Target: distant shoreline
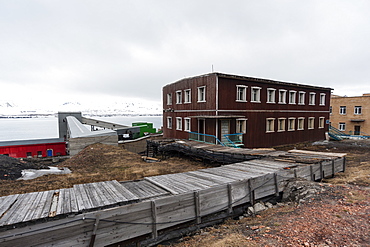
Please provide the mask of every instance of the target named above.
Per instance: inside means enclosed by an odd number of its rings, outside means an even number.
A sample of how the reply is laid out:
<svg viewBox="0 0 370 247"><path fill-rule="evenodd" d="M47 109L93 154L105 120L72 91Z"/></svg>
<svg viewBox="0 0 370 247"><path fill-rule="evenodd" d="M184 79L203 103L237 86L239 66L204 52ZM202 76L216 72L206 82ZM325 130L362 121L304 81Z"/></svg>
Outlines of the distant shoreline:
<svg viewBox="0 0 370 247"><path fill-rule="evenodd" d="M115 114L107 113L86 113L88 114L83 114L83 116L96 117L121 117L121 116L125 117L129 117L148 116L162 116L162 114L137 114L119 113ZM0 115L0 119L18 119L27 118L27 119L31 118L50 117L57 117L57 113L49 114L41 114L34 113L30 114L17 114L11 115L13 114L5 115Z"/></svg>

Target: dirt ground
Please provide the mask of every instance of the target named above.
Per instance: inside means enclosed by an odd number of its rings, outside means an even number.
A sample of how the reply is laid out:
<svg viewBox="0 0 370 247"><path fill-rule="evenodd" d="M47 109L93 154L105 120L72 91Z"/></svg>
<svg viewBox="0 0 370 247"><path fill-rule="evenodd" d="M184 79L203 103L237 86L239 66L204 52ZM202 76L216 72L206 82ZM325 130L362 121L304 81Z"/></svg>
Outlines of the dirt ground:
<svg viewBox="0 0 370 247"><path fill-rule="evenodd" d="M166 244L166 246L231 246L370 246L370 141L364 140L362 141L347 141L312 144L308 143L291 146L278 147L279 150L286 150L294 148L310 150L347 153L347 170L333 178L311 185L321 188L310 199L303 202L292 201L279 204L252 217L243 217L227 220L222 224L202 229L192 235L183 237ZM147 163L138 155L118 147L96 144L86 148L77 155L57 165L70 168L73 173L64 175L47 175L31 180L0 180L0 196L12 194L72 187L74 184L113 180L120 181L138 179L148 176L181 172L200 169L207 166L197 161L174 157L155 163Z"/></svg>

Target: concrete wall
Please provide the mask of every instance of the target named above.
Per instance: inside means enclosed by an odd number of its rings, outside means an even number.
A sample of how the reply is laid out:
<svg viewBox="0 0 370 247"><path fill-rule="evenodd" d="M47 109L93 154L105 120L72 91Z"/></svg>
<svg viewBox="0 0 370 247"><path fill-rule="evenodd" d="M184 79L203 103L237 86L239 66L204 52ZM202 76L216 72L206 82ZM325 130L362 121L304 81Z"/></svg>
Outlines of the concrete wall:
<svg viewBox="0 0 370 247"><path fill-rule="evenodd" d="M68 147L69 155L72 156L77 154L86 147L92 144L99 143L118 146L118 137L117 135L113 135L111 136L106 136L90 137L70 138L68 143Z"/></svg>
<svg viewBox="0 0 370 247"><path fill-rule="evenodd" d="M147 136L137 139L133 140L129 140L121 142L120 142L119 146L122 147L131 152L138 153L140 153L146 151L147 145L146 141L150 139L152 139L151 140L160 138L164 135L161 134L157 134L159 135L153 135Z"/></svg>

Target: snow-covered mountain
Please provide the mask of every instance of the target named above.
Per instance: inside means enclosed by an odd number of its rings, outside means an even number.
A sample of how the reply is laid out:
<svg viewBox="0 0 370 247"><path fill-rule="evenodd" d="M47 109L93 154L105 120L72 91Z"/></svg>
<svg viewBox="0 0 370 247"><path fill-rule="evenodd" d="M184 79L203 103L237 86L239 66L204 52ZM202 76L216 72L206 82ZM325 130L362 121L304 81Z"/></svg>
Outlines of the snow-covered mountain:
<svg viewBox="0 0 370 247"><path fill-rule="evenodd" d="M122 115L158 115L162 114L162 106L160 102L137 99L139 100L119 101L111 101L107 100L103 102L92 101L86 102L71 102L71 101L60 103L51 103L39 105L26 105L21 103L5 102L0 102L0 116L17 116L50 115L56 114L57 112L74 111L79 111L88 116L99 116Z"/></svg>

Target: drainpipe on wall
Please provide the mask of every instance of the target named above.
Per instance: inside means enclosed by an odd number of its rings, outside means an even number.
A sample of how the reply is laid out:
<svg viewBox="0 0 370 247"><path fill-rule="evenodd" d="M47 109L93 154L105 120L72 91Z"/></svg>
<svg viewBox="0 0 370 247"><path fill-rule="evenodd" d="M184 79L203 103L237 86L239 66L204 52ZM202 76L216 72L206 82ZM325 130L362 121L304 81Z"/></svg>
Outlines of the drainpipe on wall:
<svg viewBox="0 0 370 247"><path fill-rule="evenodd" d="M218 76L216 72L216 84L215 101L216 101L215 104L216 112L215 110L215 115L218 116L218 109L219 111L218 106L219 102L218 101ZM220 139L218 133L218 121L219 121L216 117L215 121L216 119L216 134L215 136L219 139Z"/></svg>

